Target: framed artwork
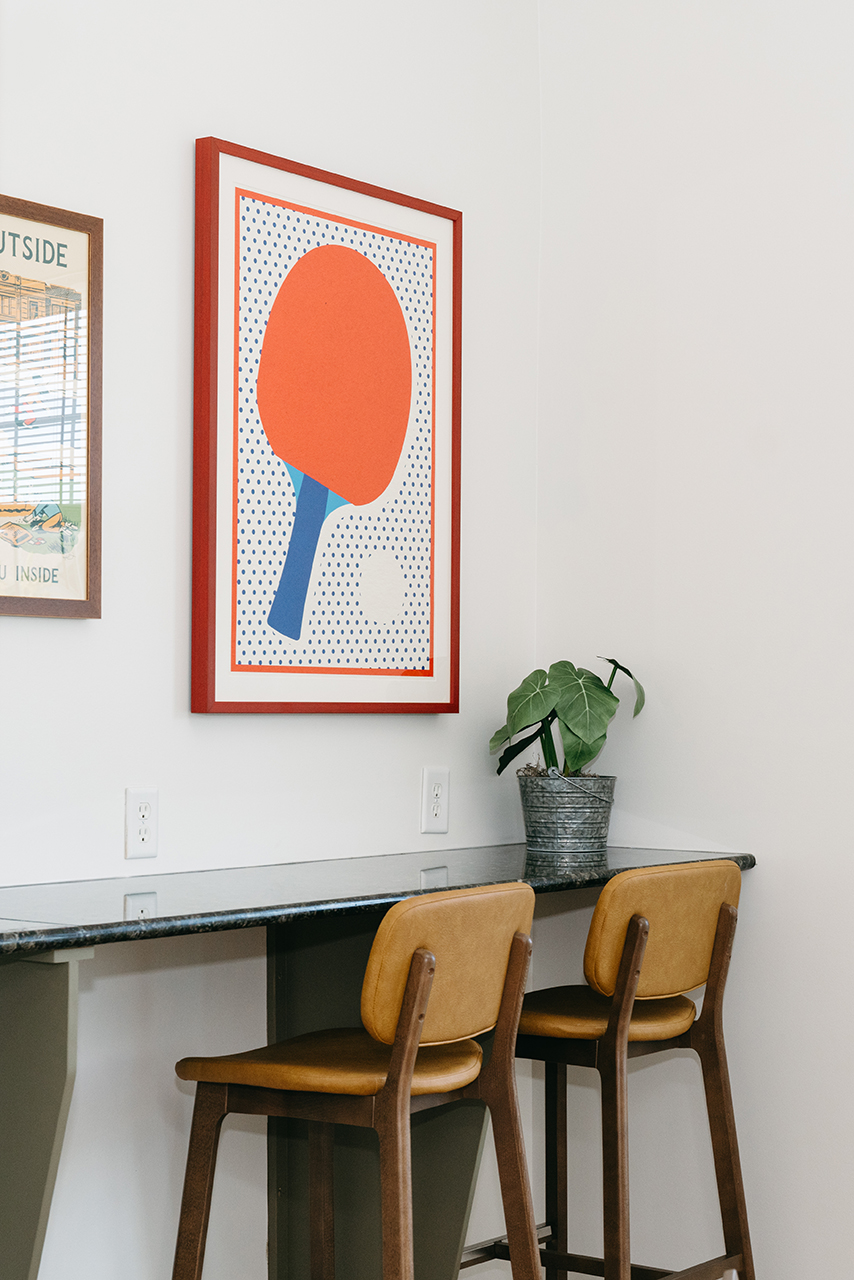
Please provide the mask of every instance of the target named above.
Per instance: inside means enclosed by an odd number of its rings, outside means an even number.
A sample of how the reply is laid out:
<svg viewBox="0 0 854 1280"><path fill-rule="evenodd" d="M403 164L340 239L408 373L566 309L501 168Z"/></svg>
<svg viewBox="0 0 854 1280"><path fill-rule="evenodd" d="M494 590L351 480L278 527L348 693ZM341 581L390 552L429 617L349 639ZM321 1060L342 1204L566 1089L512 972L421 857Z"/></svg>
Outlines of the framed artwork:
<svg viewBox="0 0 854 1280"><path fill-rule="evenodd" d="M100 219L0 195L0 614L82 618L100 617L102 275L103 223Z"/></svg>
<svg viewBox="0 0 854 1280"><path fill-rule="evenodd" d="M192 710L198 712L453 712L458 711L461 213L213 138L197 140Z"/></svg>

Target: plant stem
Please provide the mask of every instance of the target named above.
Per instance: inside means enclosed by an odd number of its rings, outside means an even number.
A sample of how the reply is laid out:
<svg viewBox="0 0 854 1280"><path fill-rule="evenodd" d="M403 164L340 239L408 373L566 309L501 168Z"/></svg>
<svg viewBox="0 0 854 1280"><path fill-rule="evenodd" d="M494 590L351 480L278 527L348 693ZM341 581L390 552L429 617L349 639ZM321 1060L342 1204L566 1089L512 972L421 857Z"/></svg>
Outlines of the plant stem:
<svg viewBox="0 0 854 1280"><path fill-rule="evenodd" d="M535 731L520 741L508 746L500 756L496 774L500 775L513 759L539 739L543 741L544 728L552 724L556 718L556 711L552 710ZM544 753L548 749L544 746ZM555 768L557 766L555 755Z"/></svg>
<svg viewBox="0 0 854 1280"><path fill-rule="evenodd" d="M513 759L517 756L529 746L536 742L540 735L539 729L522 740L507 747L500 757L496 774L500 775Z"/></svg>
<svg viewBox="0 0 854 1280"><path fill-rule="evenodd" d="M612 686L616 673L617 669L617 665L612 665L612 669L611 674L606 687L609 691Z"/></svg>
<svg viewBox="0 0 854 1280"><path fill-rule="evenodd" d="M543 720L541 725L540 736L540 740L542 744L544 761L546 769L553 768L558 769L558 763L554 740L552 734L551 723L554 718L553 713L550 717Z"/></svg>

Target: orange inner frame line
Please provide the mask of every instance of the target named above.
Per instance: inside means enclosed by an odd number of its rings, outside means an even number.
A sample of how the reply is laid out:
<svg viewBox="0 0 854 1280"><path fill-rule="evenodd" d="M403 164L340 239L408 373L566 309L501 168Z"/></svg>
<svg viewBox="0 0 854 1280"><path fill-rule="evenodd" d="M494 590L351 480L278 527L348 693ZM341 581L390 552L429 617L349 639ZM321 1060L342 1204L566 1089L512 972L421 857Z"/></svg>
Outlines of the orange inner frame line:
<svg viewBox="0 0 854 1280"><path fill-rule="evenodd" d="M435 356L436 344L435 267L437 247L435 243L247 191L235 190L234 423L232 551L232 642L231 667L232 671L366 674L429 677L433 675L436 474L435 470ZM433 256L433 303L431 321L431 421L429 665L423 669L307 665L290 662L263 664L237 663L238 405L240 290L240 201L243 197L430 249ZM356 451L340 438L335 425L347 417L337 401L364 377L365 345L355 322L366 307L384 344L400 346L400 334L385 333L395 318L375 285L369 285L366 297L364 274L357 271L359 254L340 248L353 259L351 288L339 292L339 299L352 313L352 340L347 351L336 351L336 377L324 386L322 398L303 394L299 413L289 420L287 434L267 426L268 420L279 424L282 387L276 379L258 375L258 398L271 448L291 465L327 485L330 490L358 506L381 496L394 472L404 439L366 418L363 433L351 432L349 437L369 444ZM282 367L283 343L291 369L311 369L318 364L318 351L323 351L328 325L321 310L312 307L312 292L322 283L316 277L331 260L330 254L312 252L313 268L298 270L308 253L297 260L286 279L296 270L303 325L281 324L272 335L279 359L270 361L271 367ZM405 359L392 362L390 397L399 414L399 401L411 397L411 367L407 334ZM406 324L398 308L397 323ZM392 288L378 271L387 291ZM338 258L339 277L343 260ZM292 422L300 423L295 433Z"/></svg>

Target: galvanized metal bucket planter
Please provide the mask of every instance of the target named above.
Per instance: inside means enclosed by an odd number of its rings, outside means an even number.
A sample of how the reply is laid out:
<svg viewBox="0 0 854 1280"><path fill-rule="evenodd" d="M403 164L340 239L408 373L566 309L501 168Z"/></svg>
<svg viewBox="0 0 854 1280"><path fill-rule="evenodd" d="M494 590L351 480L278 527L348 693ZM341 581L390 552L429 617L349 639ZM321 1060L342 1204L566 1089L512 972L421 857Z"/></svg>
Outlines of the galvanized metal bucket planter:
<svg viewBox="0 0 854 1280"><path fill-rule="evenodd" d="M566 872L593 865L606 865L607 838L616 779L612 776L592 776L565 777L553 768L546 777L522 773L518 775L525 823L527 847L526 874Z"/></svg>

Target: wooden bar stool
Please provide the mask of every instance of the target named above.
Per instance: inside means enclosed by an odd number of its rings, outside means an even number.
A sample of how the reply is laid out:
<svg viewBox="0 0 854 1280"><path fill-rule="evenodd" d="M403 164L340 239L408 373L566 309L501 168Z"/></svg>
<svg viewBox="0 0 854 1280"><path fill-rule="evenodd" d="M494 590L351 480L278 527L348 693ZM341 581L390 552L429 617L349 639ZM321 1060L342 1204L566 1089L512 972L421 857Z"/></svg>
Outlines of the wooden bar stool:
<svg viewBox="0 0 854 1280"><path fill-rule="evenodd" d="M733 862L722 860L625 871L607 882L596 905L583 958L587 986L568 986L533 992L524 999L516 1056L546 1063L546 1213L551 1235L541 1254L548 1280L576 1271L610 1280L658 1280L666 1276L688 1280L720 1280L726 1270L734 1269L743 1280L755 1280L722 1027L722 1001L736 923L741 871ZM724 1255L679 1272L630 1264L627 1117L627 1059L678 1047L694 1048L701 1060L726 1251ZM594 1067L601 1077L604 1216L604 1259L567 1254L567 1181L566 1064ZM701 1014L685 994L706 983Z"/></svg>
<svg viewBox="0 0 854 1280"><path fill-rule="evenodd" d="M181 1079L198 1081L172 1280L200 1280L219 1133L223 1117L231 1112L300 1118L309 1122L309 1183L312 1280L335 1280L332 1203L333 1125L372 1126L379 1134L384 1280L413 1280L410 1114L462 1098L481 1098L491 1111L514 1280L539 1280L541 1272L515 1086L514 1047L531 949L530 932L535 894L526 884L503 884L417 896L395 904L381 922L372 947L362 987L362 1027L320 1031L249 1052L221 1057L184 1059L175 1067ZM495 1035L489 1063L483 1068L481 1046L471 1038L494 1028Z"/></svg>

